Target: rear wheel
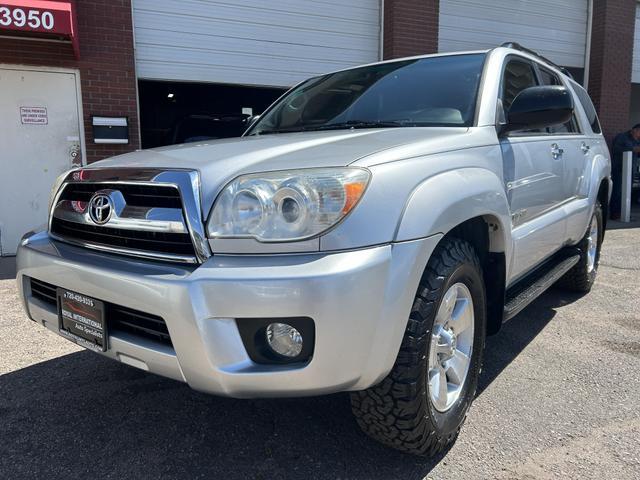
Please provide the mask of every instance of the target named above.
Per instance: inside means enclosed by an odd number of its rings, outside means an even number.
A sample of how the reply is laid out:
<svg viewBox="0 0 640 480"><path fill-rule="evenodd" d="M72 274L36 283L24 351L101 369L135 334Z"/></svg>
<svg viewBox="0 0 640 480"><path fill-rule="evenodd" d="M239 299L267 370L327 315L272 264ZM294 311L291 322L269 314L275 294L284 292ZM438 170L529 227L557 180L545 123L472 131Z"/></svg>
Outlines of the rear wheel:
<svg viewBox="0 0 640 480"><path fill-rule="evenodd" d="M360 426L367 434L384 444L406 452L422 455L434 455L442 451L456 439L475 394L484 345L486 321L485 290L480 263L472 246L464 241L452 238L444 241L436 248L422 277L397 359L391 373L379 384L364 391L351 393L352 409Z"/></svg>
<svg viewBox="0 0 640 480"><path fill-rule="evenodd" d="M599 264L600 252L603 236L603 214L601 205L598 201L596 205L587 230L584 237L578 245L581 255L580 261L558 281L558 285L567 289L579 292L590 292L596 277Z"/></svg>

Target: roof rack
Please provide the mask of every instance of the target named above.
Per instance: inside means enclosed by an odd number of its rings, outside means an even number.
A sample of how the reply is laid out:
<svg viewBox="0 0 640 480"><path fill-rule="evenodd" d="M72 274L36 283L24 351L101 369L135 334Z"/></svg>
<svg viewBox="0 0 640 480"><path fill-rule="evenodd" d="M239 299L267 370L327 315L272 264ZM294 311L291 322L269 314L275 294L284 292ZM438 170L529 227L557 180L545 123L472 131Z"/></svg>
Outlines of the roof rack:
<svg viewBox="0 0 640 480"><path fill-rule="evenodd" d="M501 43L500 47L509 48L527 53L536 57L559 70L564 74L573 80L573 75L564 67L562 67L549 60L549 59L541 55L537 52L527 48L523 46L516 42L506 42L502 44Z"/></svg>

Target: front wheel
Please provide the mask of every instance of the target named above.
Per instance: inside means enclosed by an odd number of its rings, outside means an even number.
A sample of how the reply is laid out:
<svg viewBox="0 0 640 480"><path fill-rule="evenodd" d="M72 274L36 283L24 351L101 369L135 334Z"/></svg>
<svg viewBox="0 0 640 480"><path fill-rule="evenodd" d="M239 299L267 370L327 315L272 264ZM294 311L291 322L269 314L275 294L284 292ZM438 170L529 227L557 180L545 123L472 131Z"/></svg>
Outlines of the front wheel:
<svg viewBox="0 0 640 480"><path fill-rule="evenodd" d="M395 365L387 377L379 384L366 390L351 394L352 409L359 425L365 433L384 444L409 453L432 456L442 451L455 440L474 398L483 354L486 325L485 288L480 263L474 249L468 242L453 238L444 240L435 250L422 277Z"/></svg>

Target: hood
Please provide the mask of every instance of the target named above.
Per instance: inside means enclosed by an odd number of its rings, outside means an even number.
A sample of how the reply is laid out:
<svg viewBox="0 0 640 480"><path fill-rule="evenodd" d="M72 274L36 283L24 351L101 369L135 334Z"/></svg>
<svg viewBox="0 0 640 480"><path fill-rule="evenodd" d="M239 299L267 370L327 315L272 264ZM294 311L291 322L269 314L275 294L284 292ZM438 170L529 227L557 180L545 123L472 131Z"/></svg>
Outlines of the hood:
<svg viewBox="0 0 640 480"><path fill-rule="evenodd" d="M425 155L470 146L473 137L466 128L389 128L385 129L372 129L306 132L243 137L178 145L134 152L118 156L92 164L90 168L155 168L166 169L177 168L197 170L201 173L203 210L208 212L218 192L231 180L241 174L288 169L319 167L344 166L355 163L361 166L368 166L367 159L384 151L389 154L383 156L390 160L398 160L391 150L398 149L398 153L408 146L419 146L420 154ZM381 162L377 157L373 164Z"/></svg>

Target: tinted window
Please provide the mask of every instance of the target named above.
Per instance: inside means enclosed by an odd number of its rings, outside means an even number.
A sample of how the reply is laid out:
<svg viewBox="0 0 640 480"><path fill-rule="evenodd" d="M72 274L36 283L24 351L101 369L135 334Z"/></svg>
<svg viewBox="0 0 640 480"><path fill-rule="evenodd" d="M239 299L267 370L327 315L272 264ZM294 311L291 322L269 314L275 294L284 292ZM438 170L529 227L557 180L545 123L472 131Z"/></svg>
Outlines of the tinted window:
<svg viewBox="0 0 640 480"><path fill-rule="evenodd" d="M502 81L501 98L504 112L506 113L519 93L524 89L538 85L538 81L536 75L533 64L525 60L509 60L505 68ZM547 132L543 129L532 129L517 132L520 134L542 134Z"/></svg>
<svg viewBox="0 0 640 480"><path fill-rule="evenodd" d="M558 77L552 72L548 70L541 67L540 70L540 74L541 80L543 85L561 85L561 83Z"/></svg>
<svg viewBox="0 0 640 480"><path fill-rule="evenodd" d="M528 62L519 60L510 60L505 68L502 86L502 101L505 111L508 111L516 96L523 90L530 87L538 85L534 69L532 64Z"/></svg>
<svg viewBox="0 0 640 480"><path fill-rule="evenodd" d="M551 134L574 133L578 132L577 121L574 114L569 122L562 125L555 125L547 128L547 132ZM548 85L555 86L562 85L560 78L553 72L542 67L539 67L540 77L543 85Z"/></svg>
<svg viewBox="0 0 640 480"><path fill-rule="evenodd" d="M475 115L477 93L485 57L484 53L426 58L386 63L352 69L312 79L292 90L256 123L249 134L260 134L307 130L314 130L346 128L365 128L379 126L471 126Z"/></svg>
<svg viewBox="0 0 640 480"><path fill-rule="evenodd" d="M574 82L572 82L573 87L584 110L591 126L592 131L595 133L601 133L601 129L595 108L591 100L589 95L583 87Z"/></svg>

